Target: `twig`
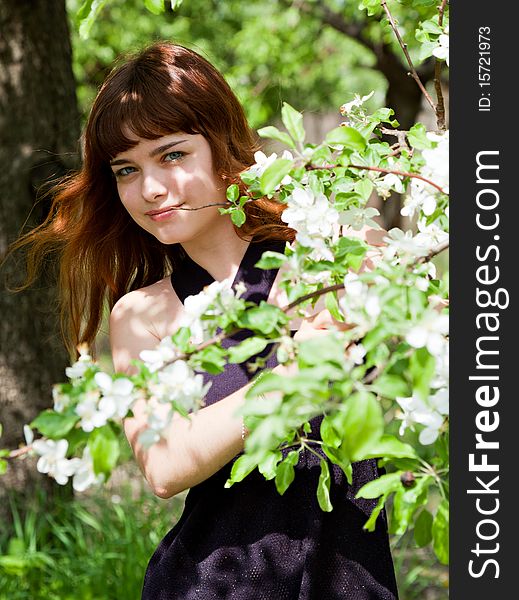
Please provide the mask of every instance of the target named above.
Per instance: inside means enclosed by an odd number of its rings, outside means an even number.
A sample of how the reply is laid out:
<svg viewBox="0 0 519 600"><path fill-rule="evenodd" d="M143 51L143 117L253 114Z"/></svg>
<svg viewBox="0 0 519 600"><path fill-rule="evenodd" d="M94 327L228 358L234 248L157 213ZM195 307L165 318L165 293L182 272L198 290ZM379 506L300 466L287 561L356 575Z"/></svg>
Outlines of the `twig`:
<svg viewBox="0 0 519 600"><path fill-rule="evenodd" d="M179 206L171 207L172 210L177 210L194 211L209 207L216 206L227 206L232 203L228 201L227 202L221 203L211 203L198 207L192 208L188 208L181 206Z"/></svg>
<svg viewBox="0 0 519 600"><path fill-rule="evenodd" d="M351 168L374 171L389 174L395 174L400 176L419 179L427 183L435 188L442 193L448 196L448 193L444 191L441 187L432 181L416 173L404 172L396 170L378 167L350 164L348 165L344 165L345 168ZM319 166L311 165L307 165L305 170L328 170L340 167L342 165L325 165Z"/></svg>
<svg viewBox="0 0 519 600"><path fill-rule="evenodd" d="M445 106L441 82L441 77L442 61L436 58L434 76L434 83L437 100L436 109L435 108L438 129L444 131L446 130L445 115ZM438 20L439 27L442 27L443 23L443 18L447 0L443 0L438 8L439 15Z"/></svg>
<svg viewBox="0 0 519 600"><path fill-rule="evenodd" d="M402 130L391 129L384 127L379 127L381 133L392 136L397 137L398 145L402 148L409 149L406 139L408 131Z"/></svg>
<svg viewBox="0 0 519 600"><path fill-rule="evenodd" d="M446 240L434 248L425 256L419 258L416 262L416 264L422 264L431 260L432 258L448 248L449 246L449 242L450 241Z"/></svg>
<svg viewBox="0 0 519 600"><path fill-rule="evenodd" d="M386 13L390 24L401 47L407 60L410 70L410 74L416 82L428 102L434 111L436 112L436 108L432 99L420 79L417 73L408 51L407 46L403 41L393 17L387 5L386 0L381 0L381 5Z"/></svg>
<svg viewBox="0 0 519 600"><path fill-rule="evenodd" d="M24 446L19 448L19 449L11 451L7 456L1 458L8 459L13 459L25 454L27 454L32 449L32 445L28 445L30 446Z"/></svg>

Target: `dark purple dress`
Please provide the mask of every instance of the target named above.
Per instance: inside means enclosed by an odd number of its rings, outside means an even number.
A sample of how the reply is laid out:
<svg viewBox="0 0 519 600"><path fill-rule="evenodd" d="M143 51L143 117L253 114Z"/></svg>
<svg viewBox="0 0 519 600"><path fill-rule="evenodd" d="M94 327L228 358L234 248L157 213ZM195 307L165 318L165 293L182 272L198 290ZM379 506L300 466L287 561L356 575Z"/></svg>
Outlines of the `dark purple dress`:
<svg viewBox="0 0 519 600"><path fill-rule="evenodd" d="M208 479L189 491L181 518L161 542L148 564L141 597L145 600L396 600L397 593L384 513L373 533L362 529L376 501L353 498L361 485L379 476L374 459L353 464L353 485L349 486L341 469L329 463L333 477L331 488L332 513L323 512L317 502L316 491L320 470L319 459L305 450L300 456L294 481L282 497L277 493L274 481L267 481L256 470L242 482L225 489L224 484L229 475L232 461ZM253 267L266 249L283 252L284 242L250 243L234 281L243 281L247 287L246 299L257 302L266 300L276 275L276 270L264 271ZM188 295L197 293L214 280L205 270L186 256L172 278L174 288L182 302ZM213 382L206 398L206 404L215 403L246 384L251 377L244 365L232 364L220 375L206 377ZM318 438L319 424L319 419L312 421L312 435ZM227 341L228 345L237 344L242 335ZM274 358L267 365L276 366Z"/></svg>

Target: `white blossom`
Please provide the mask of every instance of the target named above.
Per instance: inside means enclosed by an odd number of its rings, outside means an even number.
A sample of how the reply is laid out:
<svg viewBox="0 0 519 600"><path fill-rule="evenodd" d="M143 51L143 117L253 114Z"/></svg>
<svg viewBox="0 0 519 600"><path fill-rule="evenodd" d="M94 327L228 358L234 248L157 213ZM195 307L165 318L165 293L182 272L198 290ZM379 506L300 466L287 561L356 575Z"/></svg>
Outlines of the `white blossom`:
<svg viewBox="0 0 519 600"><path fill-rule="evenodd" d="M390 260L395 256L407 255L413 258L416 257L426 256L428 254L429 250L428 246L424 245L423 241L416 238L411 231L408 230L404 232L398 228L393 228L388 232L388 236L383 238L387 245L382 250L385 257Z"/></svg>
<svg viewBox="0 0 519 600"><path fill-rule="evenodd" d="M75 463L75 472L73 476L73 489L79 492L82 492L93 485L101 484L105 478L104 474L96 475L94 471L93 458L92 458L90 449L87 445L84 449L83 454L81 459L71 459L79 461Z"/></svg>
<svg viewBox="0 0 519 600"><path fill-rule="evenodd" d="M361 97L359 94L355 94L354 99L351 101L342 105L339 109L342 115L349 115L355 108L359 108L368 100L374 95L374 90L367 95Z"/></svg>
<svg viewBox="0 0 519 600"><path fill-rule="evenodd" d="M173 361L178 355L178 350L173 343L171 336L166 336L159 343L154 350L144 350L140 352L139 357L146 365L151 372L154 372L161 368L165 363Z"/></svg>
<svg viewBox="0 0 519 600"><path fill-rule="evenodd" d="M42 473L46 474L55 479L58 484L65 485L70 477L75 473L79 459L67 459L66 455L68 448L68 443L67 439L53 440L40 439L33 442L33 448L40 457L37 463L37 470Z"/></svg>
<svg viewBox="0 0 519 600"><path fill-rule="evenodd" d="M387 173L383 178L376 181L375 184L378 193L383 197L389 197L392 190L398 193L404 193L404 186L401 177L393 173Z"/></svg>
<svg viewBox="0 0 519 600"><path fill-rule="evenodd" d="M419 424L424 426L419 435L419 442L423 445L428 445L434 442L437 438L445 418L448 414L448 392L444 389L429 397L426 403L416 393L407 398L397 397L396 400L403 411L401 418L402 422L399 432L402 436L408 427L414 430L415 424Z"/></svg>
<svg viewBox="0 0 519 600"><path fill-rule="evenodd" d="M435 356L435 372L431 382L431 387L436 389L447 388L449 384L449 344L447 339L444 337L442 342L443 346Z"/></svg>
<svg viewBox="0 0 519 600"><path fill-rule="evenodd" d="M381 306L379 297L376 289L367 285L367 283L363 282L356 273L348 273L344 279L345 293L339 301L340 308L348 323L354 324L357 328L358 334L362 335L370 329L376 321L381 311Z"/></svg>
<svg viewBox="0 0 519 600"><path fill-rule="evenodd" d="M437 45L432 52L434 56L442 60L445 60L447 65L449 66L449 30L448 25L443 32L439 37Z"/></svg>
<svg viewBox="0 0 519 600"><path fill-rule="evenodd" d="M108 374L101 372L97 372L94 377L96 383L102 391L102 397L99 403L99 410L109 418L116 416L120 418L125 417L135 398L133 391L133 384L129 379L124 377L113 380Z"/></svg>
<svg viewBox="0 0 519 600"><path fill-rule="evenodd" d="M147 419L147 428L141 432L138 439L140 444L147 448L160 441L161 438L165 437L165 432L171 422L174 413L171 409L164 415L157 412L154 406L150 403L147 407L148 414Z"/></svg>
<svg viewBox="0 0 519 600"><path fill-rule="evenodd" d="M313 256L314 260L333 260L333 256L325 241L332 238L338 233L339 214L323 193L315 195L309 188L296 188L287 199L287 207L284 211L281 218L290 227L296 231L296 239L302 246L316 250Z"/></svg>
<svg viewBox="0 0 519 600"><path fill-rule="evenodd" d="M178 360L167 366L158 373L158 382L150 385L150 389L155 397L162 402L169 402L173 401L186 410L193 410L200 405L210 386L210 383L204 385L203 376L194 372L186 361Z"/></svg>
<svg viewBox="0 0 519 600"><path fill-rule="evenodd" d="M78 349L80 354L80 356L76 362L71 366L66 368L65 372L68 378L72 380L82 378L87 370L88 369L93 366L92 357L89 355L87 347L84 345L80 345Z"/></svg>
<svg viewBox="0 0 519 600"><path fill-rule="evenodd" d="M184 301L184 307L183 314L180 321L181 326L189 327L191 334L191 341L195 344L199 344L209 338L210 334L202 319L203 314L218 314L208 309L215 303L217 295L223 293L228 289L232 295L231 286L233 281L229 278L220 281L216 281L203 289L200 293L186 297Z"/></svg>
<svg viewBox="0 0 519 600"><path fill-rule="evenodd" d="M26 446L31 446L32 443L34 439L34 434L32 430L29 425L25 424L23 427L23 431L26 444Z"/></svg>
<svg viewBox="0 0 519 600"><path fill-rule="evenodd" d="M406 341L413 347L417 348L426 347L430 354L436 356L441 353L445 346L445 336L449 331L449 319L447 315L443 314L438 314L435 310L425 315L425 316L420 322L410 328L405 337Z"/></svg>
<svg viewBox="0 0 519 600"><path fill-rule="evenodd" d="M441 187L447 194L449 190L449 132L439 134L432 132L426 134L428 139L435 143L435 147L426 149L422 151L422 156L425 161L425 165L421 168L421 175ZM421 210L425 216L429 216L433 214L437 207L437 201L438 191L425 181L413 177L409 188L410 193L406 198L401 212L402 216L413 217L415 213Z"/></svg>
<svg viewBox="0 0 519 600"><path fill-rule="evenodd" d="M360 343L352 346L348 353L348 357L356 364L359 365L363 363L364 358L366 354L366 350L364 346Z"/></svg>
<svg viewBox="0 0 519 600"><path fill-rule="evenodd" d="M146 428L139 434L138 439L139 444L143 446L144 448L148 449L154 444L160 441L161 438L160 433L150 428Z"/></svg>
<svg viewBox="0 0 519 600"><path fill-rule="evenodd" d="M270 165L274 163L278 158L277 153L273 153L267 157L264 152L258 151L254 153L255 164L250 167L246 172L258 177L260 177ZM284 150L280 158L284 159L293 160L293 155L288 150ZM288 175L286 175L276 189L281 185L288 185L293 179Z"/></svg>
<svg viewBox="0 0 519 600"><path fill-rule="evenodd" d="M435 195L430 185L422 180L415 178L413 178L410 185L410 194L406 197L404 205L400 211L402 216L406 216L412 218L417 211L421 210L424 215L429 216L436 210L437 202Z"/></svg>
<svg viewBox="0 0 519 600"><path fill-rule="evenodd" d="M415 237L416 241L431 250L449 239L449 234L442 229L436 222L431 223L427 226L425 219L422 219L417 222L417 226L419 231Z"/></svg>
<svg viewBox="0 0 519 600"><path fill-rule="evenodd" d="M104 426L110 417L109 413L104 411L99 405L100 395L98 391L92 390L87 392L83 400L79 402L75 409L76 412L81 418L80 424L84 432L91 432L96 428Z"/></svg>
<svg viewBox="0 0 519 600"><path fill-rule="evenodd" d="M56 412L63 412L66 407L70 405L71 401L70 396L66 394L61 391L60 385L54 385L52 389L53 407Z"/></svg>
<svg viewBox="0 0 519 600"><path fill-rule="evenodd" d="M372 207L362 208L352 207L340 213L339 222L342 225L346 225L351 226L354 230L359 231L364 227L367 226L377 230L381 229L377 222L372 219L372 217L380 215L380 213L376 208Z"/></svg>

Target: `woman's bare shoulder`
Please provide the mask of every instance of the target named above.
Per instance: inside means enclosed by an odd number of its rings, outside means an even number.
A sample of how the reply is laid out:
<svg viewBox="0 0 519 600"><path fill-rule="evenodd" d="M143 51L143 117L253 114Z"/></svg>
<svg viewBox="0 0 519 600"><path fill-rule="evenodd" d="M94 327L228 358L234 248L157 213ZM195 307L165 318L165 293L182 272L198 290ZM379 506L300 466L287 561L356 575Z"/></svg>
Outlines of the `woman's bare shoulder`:
<svg viewBox="0 0 519 600"><path fill-rule="evenodd" d="M131 315L146 314L152 308L156 310L164 305L170 305L178 299L171 285L170 278L166 277L148 286L134 290L126 294L119 299L114 306L111 313L116 319Z"/></svg>
<svg viewBox="0 0 519 600"><path fill-rule="evenodd" d="M178 319L182 311L182 305L171 285L170 279L167 277L153 284L130 292L119 299L112 309L110 317L110 337L114 362L118 356L118 367L125 369L131 358L137 358L141 350L154 348L161 339L173 333L177 327ZM124 356L124 361L119 357Z"/></svg>

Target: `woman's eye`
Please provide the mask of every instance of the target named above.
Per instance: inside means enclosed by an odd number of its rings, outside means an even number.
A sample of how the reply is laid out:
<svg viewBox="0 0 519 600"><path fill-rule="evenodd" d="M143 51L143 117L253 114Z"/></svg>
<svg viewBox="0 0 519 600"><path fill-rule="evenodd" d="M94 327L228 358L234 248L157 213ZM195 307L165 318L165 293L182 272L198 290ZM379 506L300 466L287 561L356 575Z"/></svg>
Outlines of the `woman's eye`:
<svg viewBox="0 0 519 600"><path fill-rule="evenodd" d="M133 167L127 166L115 171L115 176L118 177L123 177L131 174L137 170Z"/></svg>
<svg viewBox="0 0 519 600"><path fill-rule="evenodd" d="M175 161L181 159L184 155L185 157L185 153L180 151L173 151L166 154L163 159L164 161L169 162Z"/></svg>

